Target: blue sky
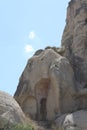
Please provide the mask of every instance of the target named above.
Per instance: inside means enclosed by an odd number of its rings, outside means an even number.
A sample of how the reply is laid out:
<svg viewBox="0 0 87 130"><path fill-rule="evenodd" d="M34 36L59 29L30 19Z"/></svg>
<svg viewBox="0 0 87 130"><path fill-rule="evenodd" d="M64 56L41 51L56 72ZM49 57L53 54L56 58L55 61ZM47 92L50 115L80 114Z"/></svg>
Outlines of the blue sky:
<svg viewBox="0 0 87 130"><path fill-rule="evenodd" d="M0 90L6 91L12 95L13 95L17 87L18 82L22 72L23 71L28 59L32 56L35 51L41 48L45 48L47 46L60 46L61 42L61 39L63 31L65 24L66 13L66 9L68 5L69 0L20 0L0 0Z"/></svg>

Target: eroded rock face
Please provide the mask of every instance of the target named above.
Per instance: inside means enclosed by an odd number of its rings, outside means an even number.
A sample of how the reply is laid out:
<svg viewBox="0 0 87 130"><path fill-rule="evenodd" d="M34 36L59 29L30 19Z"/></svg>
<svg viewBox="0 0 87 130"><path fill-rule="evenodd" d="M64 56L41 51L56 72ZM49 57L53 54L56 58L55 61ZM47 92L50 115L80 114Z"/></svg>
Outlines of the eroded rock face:
<svg viewBox="0 0 87 130"><path fill-rule="evenodd" d="M11 123L26 123L25 117L20 107L13 97L8 94L4 92L0 91L0 128L3 127L4 123L8 122L9 121Z"/></svg>
<svg viewBox="0 0 87 130"><path fill-rule="evenodd" d="M64 46L66 51L65 52L64 56L68 58L73 67L73 68L77 82L79 82L82 88L86 87L87 83L87 0L71 0L69 3L69 5L67 9L66 28L65 26L65 28L62 39L62 46Z"/></svg>
<svg viewBox="0 0 87 130"><path fill-rule="evenodd" d="M67 13L66 24L63 35L62 40L62 44L61 48L51 47L46 47L45 50L40 50L36 52L34 56L30 59L29 60L26 67L23 72L20 78L18 86L14 96L16 100L17 100L25 114L26 114L37 120L53 120L57 118L55 122L57 130L87 130L87 76L87 0L71 0L67 9Z"/></svg>
<svg viewBox="0 0 87 130"><path fill-rule="evenodd" d="M76 112L68 114L66 113L63 115L57 118L56 121L57 128L55 129L68 130L87 130L87 93L87 0L71 0L67 9L67 13L66 24L63 35L62 40L62 45L65 49L65 51L63 55L64 56L68 59L72 67L74 72L74 76L77 90L76 95L76 103L80 102L79 103L79 105ZM78 111L79 110L81 111Z"/></svg>
<svg viewBox="0 0 87 130"><path fill-rule="evenodd" d="M34 119L44 120L49 119L47 120L52 120L55 118L56 114L59 114L67 112L71 112L76 109L77 105L75 108L75 100L73 96L75 94L74 74L71 66L68 60L65 58L61 56L52 49L47 49L38 55L35 55L29 60L25 69L21 76L17 90L14 97L18 102L22 108L24 112L28 115L32 115L30 116ZM69 107L68 105L69 103Z"/></svg>

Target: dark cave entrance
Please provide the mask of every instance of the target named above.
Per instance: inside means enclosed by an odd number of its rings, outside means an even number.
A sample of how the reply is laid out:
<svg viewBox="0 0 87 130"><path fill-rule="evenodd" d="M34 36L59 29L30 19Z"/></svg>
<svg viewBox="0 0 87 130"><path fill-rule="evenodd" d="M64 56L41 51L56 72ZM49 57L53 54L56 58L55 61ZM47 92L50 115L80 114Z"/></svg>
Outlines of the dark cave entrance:
<svg viewBox="0 0 87 130"><path fill-rule="evenodd" d="M87 19L86 17L85 22L87 25Z"/></svg>
<svg viewBox="0 0 87 130"><path fill-rule="evenodd" d="M40 108L41 120L46 120L47 111L46 110L46 105L47 99L46 98L42 98L40 102Z"/></svg>

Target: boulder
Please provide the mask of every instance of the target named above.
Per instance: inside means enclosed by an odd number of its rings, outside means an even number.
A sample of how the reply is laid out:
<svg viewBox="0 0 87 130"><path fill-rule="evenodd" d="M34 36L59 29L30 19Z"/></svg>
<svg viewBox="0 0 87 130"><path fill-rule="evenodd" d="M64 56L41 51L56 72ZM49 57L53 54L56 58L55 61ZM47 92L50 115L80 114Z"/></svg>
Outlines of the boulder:
<svg viewBox="0 0 87 130"><path fill-rule="evenodd" d="M63 115L55 120L55 121L53 128L55 125L55 129L60 130L87 130L87 110L79 110L81 111L77 111L73 113Z"/></svg>
<svg viewBox="0 0 87 130"><path fill-rule="evenodd" d="M11 123L23 123L21 124L26 123L26 119L25 116L20 107L13 97L8 94L4 92L0 91L0 128L3 127L4 124L8 122Z"/></svg>

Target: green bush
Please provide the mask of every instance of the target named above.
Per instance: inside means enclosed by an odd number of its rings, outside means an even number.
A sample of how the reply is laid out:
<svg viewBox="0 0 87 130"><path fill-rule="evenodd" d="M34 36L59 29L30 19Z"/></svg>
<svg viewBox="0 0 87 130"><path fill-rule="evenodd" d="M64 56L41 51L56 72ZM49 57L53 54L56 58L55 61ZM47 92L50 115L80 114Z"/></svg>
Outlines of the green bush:
<svg viewBox="0 0 87 130"><path fill-rule="evenodd" d="M17 124L12 124L8 122L4 124L4 130L35 130L31 125L27 125Z"/></svg>

